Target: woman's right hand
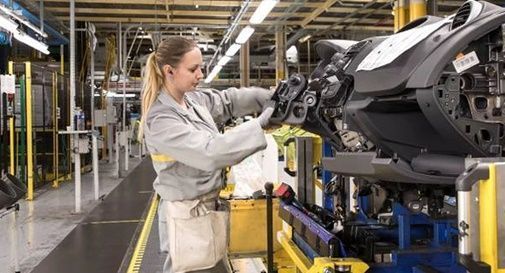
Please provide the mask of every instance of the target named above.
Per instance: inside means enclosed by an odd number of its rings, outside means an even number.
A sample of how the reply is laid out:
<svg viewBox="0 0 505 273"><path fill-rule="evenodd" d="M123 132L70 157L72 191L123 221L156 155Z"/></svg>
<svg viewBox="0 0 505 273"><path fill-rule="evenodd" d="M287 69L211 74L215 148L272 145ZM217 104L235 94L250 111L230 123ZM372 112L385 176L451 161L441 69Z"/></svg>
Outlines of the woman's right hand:
<svg viewBox="0 0 505 273"><path fill-rule="evenodd" d="M264 107L262 112L261 113L257 118L259 122L262 129L270 129L275 126L275 125L271 123L271 118L275 110L275 102L271 101L269 101Z"/></svg>

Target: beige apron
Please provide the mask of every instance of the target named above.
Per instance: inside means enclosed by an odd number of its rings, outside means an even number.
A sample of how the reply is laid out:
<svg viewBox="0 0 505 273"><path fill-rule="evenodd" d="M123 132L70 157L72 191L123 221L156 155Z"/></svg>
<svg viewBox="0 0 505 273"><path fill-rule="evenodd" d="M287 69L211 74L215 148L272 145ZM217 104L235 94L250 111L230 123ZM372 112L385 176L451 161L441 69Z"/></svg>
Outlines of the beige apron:
<svg viewBox="0 0 505 273"><path fill-rule="evenodd" d="M217 207L218 192L213 192L203 196L196 200L174 201L164 201L168 229L169 253L172 263L172 270L176 273L208 269L213 267L226 256L229 233L229 206L223 202Z"/></svg>

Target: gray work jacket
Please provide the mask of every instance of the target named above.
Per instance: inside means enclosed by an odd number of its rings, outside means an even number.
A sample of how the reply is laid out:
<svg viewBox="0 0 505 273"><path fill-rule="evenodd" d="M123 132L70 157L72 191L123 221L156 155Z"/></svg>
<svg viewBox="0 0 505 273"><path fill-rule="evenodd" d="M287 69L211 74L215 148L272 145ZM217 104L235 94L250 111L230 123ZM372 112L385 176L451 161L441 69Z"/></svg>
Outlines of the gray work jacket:
<svg viewBox="0 0 505 273"><path fill-rule="evenodd" d="M223 134L219 133L216 124L224 122L232 117L238 117L256 112L260 112L265 102L269 99L271 94L268 90L260 88L232 88L222 91L207 89L186 93L185 98L186 103L190 109L184 109L163 89L148 112L144 126L145 143L149 151L153 156L153 166L158 175L154 183L154 188L161 198L167 201L192 200L204 194L220 189L223 185L222 168L236 164L248 156L266 147L266 139L258 121L254 119L239 125L227 131ZM170 158L169 160L155 160L155 156L163 155Z"/></svg>

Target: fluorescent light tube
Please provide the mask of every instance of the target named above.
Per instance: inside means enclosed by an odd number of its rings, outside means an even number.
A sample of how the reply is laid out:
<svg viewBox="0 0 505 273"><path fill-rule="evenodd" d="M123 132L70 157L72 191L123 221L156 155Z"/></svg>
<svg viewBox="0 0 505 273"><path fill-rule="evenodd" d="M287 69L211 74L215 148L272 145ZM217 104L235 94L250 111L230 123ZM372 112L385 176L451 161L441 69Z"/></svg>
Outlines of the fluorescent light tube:
<svg viewBox="0 0 505 273"><path fill-rule="evenodd" d="M279 1L275 0L263 0L257 8L255 12L253 14L249 21L252 24L260 24L267 16L277 3Z"/></svg>
<svg viewBox="0 0 505 273"><path fill-rule="evenodd" d="M232 58L228 56L222 56L217 65L220 66L225 66Z"/></svg>
<svg viewBox="0 0 505 273"><path fill-rule="evenodd" d="M110 91L108 91L106 96L110 98L110 97L119 98L123 98L123 95L122 93L118 93ZM127 93L125 95L124 93L124 97L127 98L131 98L135 97L135 94Z"/></svg>
<svg viewBox="0 0 505 273"><path fill-rule="evenodd" d="M2 4L0 4L0 10L4 12L6 14L12 17L20 22L24 25L25 25L45 38L47 38L48 37L46 33L42 31L31 23L25 19L21 16L17 15L13 10Z"/></svg>
<svg viewBox="0 0 505 273"><path fill-rule="evenodd" d="M255 29L249 26L246 26L246 27L242 29L235 41L238 44L244 44L250 37L253 33L254 33Z"/></svg>
<svg viewBox="0 0 505 273"><path fill-rule="evenodd" d="M231 57L235 55L238 51L240 49L241 45L237 44L234 43L234 44L229 47L225 54L226 56L230 56Z"/></svg>
<svg viewBox="0 0 505 273"><path fill-rule="evenodd" d="M7 17L0 15L0 28L2 28L10 32L15 32L18 27L18 24L13 21Z"/></svg>
<svg viewBox="0 0 505 273"><path fill-rule="evenodd" d="M299 40L300 43L303 43L310 39L312 36L311 35L307 35L305 36L300 39Z"/></svg>
<svg viewBox="0 0 505 273"><path fill-rule="evenodd" d="M13 33L14 38L19 41L43 53L47 55L49 54L48 47L47 45L35 39L23 32L19 31Z"/></svg>

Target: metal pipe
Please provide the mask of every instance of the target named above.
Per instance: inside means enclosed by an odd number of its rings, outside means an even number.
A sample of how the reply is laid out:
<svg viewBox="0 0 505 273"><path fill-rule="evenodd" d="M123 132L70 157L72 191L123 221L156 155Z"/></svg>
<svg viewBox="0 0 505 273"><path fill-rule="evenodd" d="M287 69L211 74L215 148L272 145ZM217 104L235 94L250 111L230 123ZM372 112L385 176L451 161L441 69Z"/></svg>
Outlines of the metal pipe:
<svg viewBox="0 0 505 273"><path fill-rule="evenodd" d="M76 93L75 78L75 0L70 0L70 114L71 112L70 119L70 124L71 130L75 130L74 117L75 113L74 113L76 105L75 104L75 91Z"/></svg>
<svg viewBox="0 0 505 273"><path fill-rule="evenodd" d="M92 160L93 168L94 188L94 196L95 200L99 200L99 176L98 171L99 173L98 160L98 154L97 139L97 135L98 131L95 132L93 129L92 134Z"/></svg>
<svg viewBox="0 0 505 273"><path fill-rule="evenodd" d="M144 37L142 36L136 50L135 54L132 59L132 61L129 68L127 72L127 75L130 75L131 70L133 66L134 62L135 61L143 41Z"/></svg>
<svg viewBox="0 0 505 273"><path fill-rule="evenodd" d="M127 133L126 132L126 86L127 74L126 76L127 59L130 52L130 50L127 55L126 53L126 47L127 49L126 41L126 37L127 33L124 33L123 38L124 39L123 46L122 50L123 50L125 54L123 57L123 64L122 68L123 76L123 90L122 95L123 93L122 104L122 129L121 131L122 135ZM128 147L127 143L123 143L125 148L124 161L124 168L126 172L128 169L128 162L129 156L128 151ZM136 34L137 36L138 34L138 28ZM133 42L132 45L133 47Z"/></svg>
<svg viewBox="0 0 505 273"><path fill-rule="evenodd" d="M118 66L121 67L122 67L122 32L122 24L123 23L119 22L117 31L118 33L117 37L118 43Z"/></svg>
<svg viewBox="0 0 505 273"><path fill-rule="evenodd" d="M40 0L39 4L39 8L40 28L41 32L45 33L44 32L44 0ZM42 56L42 52L39 51L38 53L38 57L41 58Z"/></svg>
<svg viewBox="0 0 505 273"><path fill-rule="evenodd" d="M44 0L40 0L39 7L40 26L40 29L43 33L44 31Z"/></svg>
<svg viewBox="0 0 505 273"><path fill-rule="evenodd" d="M31 85L32 87L31 69L31 65L30 61L25 63L26 83L26 111L27 121L26 125L27 131L27 172L28 176L27 185L27 200L33 200L34 187L33 152L33 131L32 104L32 92Z"/></svg>
<svg viewBox="0 0 505 273"><path fill-rule="evenodd" d="M80 154L78 153L79 139L79 134L75 133L73 137L74 139L74 144L73 151L74 155L75 177L75 213L80 213L81 211L81 169L80 171L81 165Z"/></svg>
<svg viewBox="0 0 505 273"><path fill-rule="evenodd" d="M97 137L98 131L95 131L95 110L94 105L95 101L94 97L95 87L95 63L93 43L93 33L89 33L90 35L90 62L91 94L91 114L92 148L92 160L93 168L94 190L94 196L97 201L99 197L99 177L98 158L98 154Z"/></svg>
<svg viewBox="0 0 505 273"><path fill-rule="evenodd" d="M60 74L63 75L64 75L64 46L62 43L60 46Z"/></svg>

